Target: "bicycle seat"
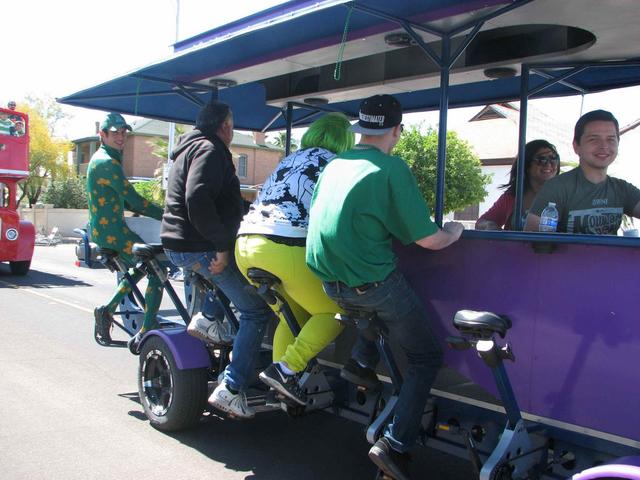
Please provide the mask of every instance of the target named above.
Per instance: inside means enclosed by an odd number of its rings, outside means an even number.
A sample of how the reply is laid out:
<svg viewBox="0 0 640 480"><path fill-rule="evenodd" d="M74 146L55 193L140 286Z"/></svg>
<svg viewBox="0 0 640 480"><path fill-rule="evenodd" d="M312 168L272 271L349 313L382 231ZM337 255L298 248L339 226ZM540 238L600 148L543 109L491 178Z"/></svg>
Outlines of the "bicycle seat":
<svg viewBox="0 0 640 480"><path fill-rule="evenodd" d="M494 333L498 333L503 339L508 329L512 327L512 322L507 317L498 315L491 312L483 312L468 310L462 310L455 313L453 322L455 327L462 332L481 337L489 337Z"/></svg>
<svg viewBox="0 0 640 480"><path fill-rule="evenodd" d="M156 255L164 252L163 248L161 244L145 244L135 243L132 248L132 253L136 256L143 260L148 260L152 259Z"/></svg>
<svg viewBox="0 0 640 480"><path fill-rule="evenodd" d="M96 249L96 253L106 258L113 258L117 256L118 256L118 251L111 249L101 247L97 247Z"/></svg>
<svg viewBox="0 0 640 480"><path fill-rule="evenodd" d="M253 281L260 284L266 284L270 285L281 283L281 281L278 277L267 271L256 267L252 267L247 270L247 276Z"/></svg>
<svg viewBox="0 0 640 480"><path fill-rule="evenodd" d="M340 308L345 312L336 314L334 319L345 326L356 326L360 331L368 332L374 336L369 339L374 340L379 333L387 334L386 326L382 323L375 312L360 310L349 308L343 304L339 303ZM366 334L364 335L368 338L371 336Z"/></svg>

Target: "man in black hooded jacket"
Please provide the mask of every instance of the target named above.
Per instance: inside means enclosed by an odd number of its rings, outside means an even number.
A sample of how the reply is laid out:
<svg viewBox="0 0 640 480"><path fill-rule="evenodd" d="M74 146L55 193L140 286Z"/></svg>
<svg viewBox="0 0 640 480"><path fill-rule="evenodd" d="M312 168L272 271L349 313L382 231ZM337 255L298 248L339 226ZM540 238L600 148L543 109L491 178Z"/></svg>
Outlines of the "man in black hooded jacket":
<svg viewBox="0 0 640 480"><path fill-rule="evenodd" d="M250 418L256 413L247 404L245 391L254 376L256 360L267 322L274 315L260 296L245 287L249 284L236 266L234 255L235 238L244 212L239 182L229 149L233 136L233 117L230 108L224 103L212 101L199 112L195 129L181 137L172 155L174 162L169 176L165 208L162 221L161 238L167 257L177 266L201 274L216 284L240 312L240 327L234 340L232 360L224 372L224 377L209 398L210 405L237 417ZM188 333L205 341L217 341L216 322L201 315L192 320L188 328Z"/></svg>

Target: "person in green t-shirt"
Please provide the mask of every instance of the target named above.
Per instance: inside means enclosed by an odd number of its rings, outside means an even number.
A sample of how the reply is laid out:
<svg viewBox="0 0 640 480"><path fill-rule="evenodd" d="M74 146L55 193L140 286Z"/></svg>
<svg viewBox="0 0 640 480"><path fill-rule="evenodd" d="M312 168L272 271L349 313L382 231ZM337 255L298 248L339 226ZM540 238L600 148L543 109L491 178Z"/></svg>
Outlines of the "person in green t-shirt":
<svg viewBox="0 0 640 480"><path fill-rule="evenodd" d="M130 268L135 267L136 262L132 254L133 243L144 243L140 237L129 229L125 221L124 213L125 209L160 220L163 212L161 208L140 196L126 178L122 166L122 152L127 136L127 131L132 129L120 114L111 113L103 120L99 133L102 144L92 157L87 170L87 191L89 211L90 237L92 241L101 247L117 251L120 259ZM156 317L162 298L162 283L154 274L148 274L148 287L145 292L145 308L143 324L138 333L129 340L128 345L133 354L137 354L140 340L143 333L159 326ZM128 280L122 280L113 297L106 305L98 307L94 310L96 340L101 344L108 345L111 341L110 333L113 323L113 313L123 298L132 291ZM144 276L141 271L135 270L131 277L136 283Z"/></svg>
<svg viewBox="0 0 640 480"><path fill-rule="evenodd" d="M364 100L360 106L358 123L350 128L361 135L361 142L352 149L339 155L329 163L319 178L311 203L306 255L307 265L322 281L326 293L338 303L350 308L375 312L407 354L408 366L392 421L386 428L383 436L370 450L369 457L384 472L396 479L409 479L407 451L414 445L420 429L421 419L431 386L442 363L442 349L429 324L423 305L397 268L392 243L393 237L405 245L415 243L430 250L439 250L458 240L463 230L462 223L448 222L441 230L430 218L430 211L407 164L401 158L390 155L402 132L402 109L397 99L389 95L377 95ZM351 356L340 375L347 380L371 388L378 388L379 382L374 370L379 358L375 344L359 336Z"/></svg>
<svg viewBox="0 0 640 480"><path fill-rule="evenodd" d="M574 132L573 147L579 158L579 166L546 182L536 197L527 217L525 230L539 231L541 213L550 202L555 202L559 215L557 232L584 234L616 235L621 223L623 214L640 218L640 189L623 180L607 175L607 170L617 156L619 140L619 127L617 119L609 112L602 110L596 110L585 114L577 121Z"/></svg>

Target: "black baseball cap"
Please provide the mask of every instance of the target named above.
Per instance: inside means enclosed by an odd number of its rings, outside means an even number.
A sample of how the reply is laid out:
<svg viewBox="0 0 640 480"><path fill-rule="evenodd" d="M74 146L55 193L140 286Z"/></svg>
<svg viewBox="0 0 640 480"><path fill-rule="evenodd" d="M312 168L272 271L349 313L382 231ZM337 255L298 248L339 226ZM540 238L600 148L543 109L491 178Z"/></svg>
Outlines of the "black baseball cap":
<svg viewBox="0 0 640 480"><path fill-rule="evenodd" d="M359 121L350 127L350 131L357 133L376 136L385 134L402 122L402 106L396 98L390 95L385 94L383 95L376 95L363 100L359 108Z"/></svg>

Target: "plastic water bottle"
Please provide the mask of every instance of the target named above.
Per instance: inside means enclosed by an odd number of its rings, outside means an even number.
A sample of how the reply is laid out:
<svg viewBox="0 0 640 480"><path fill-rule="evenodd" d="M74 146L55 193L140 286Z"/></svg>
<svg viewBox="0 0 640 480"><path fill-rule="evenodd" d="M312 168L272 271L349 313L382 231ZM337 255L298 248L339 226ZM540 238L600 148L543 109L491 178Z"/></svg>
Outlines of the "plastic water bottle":
<svg viewBox="0 0 640 480"><path fill-rule="evenodd" d="M555 203L549 202L542 212L540 219L539 230L541 232L556 232L558 224L559 214Z"/></svg>

